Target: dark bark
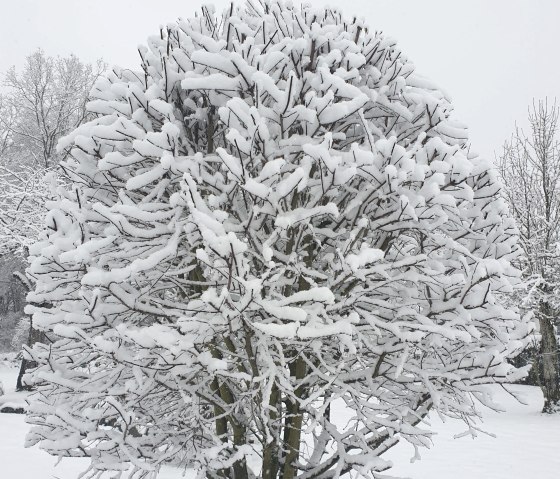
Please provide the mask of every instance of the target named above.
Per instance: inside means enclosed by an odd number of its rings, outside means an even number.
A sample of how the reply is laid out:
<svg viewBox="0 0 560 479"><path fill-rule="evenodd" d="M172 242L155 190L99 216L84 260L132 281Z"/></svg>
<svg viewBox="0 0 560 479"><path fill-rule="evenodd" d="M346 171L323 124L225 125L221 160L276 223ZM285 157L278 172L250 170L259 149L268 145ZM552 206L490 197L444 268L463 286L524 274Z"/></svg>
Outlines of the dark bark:
<svg viewBox="0 0 560 479"><path fill-rule="evenodd" d="M27 359L24 357L21 363L16 382L16 391L31 390L32 386L24 382L24 377L25 373L36 366L35 361ZM34 328L33 325L32 320L30 320L30 328L27 343L27 347L30 348L37 342L44 342L45 338L44 333Z"/></svg>
<svg viewBox="0 0 560 479"><path fill-rule="evenodd" d="M278 438L274 436L269 443L264 446L263 455L262 479L275 479L278 477L279 465L279 455ZM270 414L271 423L275 424L279 417L278 412L280 405L280 393L276 384L274 384L270 396L270 404L272 407Z"/></svg>
<svg viewBox="0 0 560 479"><path fill-rule="evenodd" d="M234 416L232 412L227 413L224 409L218 405L214 405L214 409L216 433L222 442L227 443L231 429L234 448L238 447L246 444L246 429ZM232 467L220 470L207 477L221 477L229 479L249 479L247 462L244 458L235 462ZM227 404L233 404L234 400L233 395L229 387L224 382L220 382L217 376L213 378L212 385L212 391L216 400ZM224 358L217 349L213 347L213 356L218 359Z"/></svg>
<svg viewBox="0 0 560 479"><path fill-rule="evenodd" d="M555 408L560 402L560 375L558 369L558 342L555 334L554 321L554 310L548 301L541 301L539 307L539 321L541 337L541 353L542 375L543 379L541 387L542 388L545 400L543 412L553 412Z"/></svg>
<svg viewBox="0 0 560 479"><path fill-rule="evenodd" d="M297 468L296 463L299 457L303 419L303 413L301 409L299 401L303 394L303 388L297 387L294 391L295 398L289 399L286 406L285 435L285 446L287 451L284 463L282 479L294 479L297 474ZM296 383L302 380L306 374L306 363L300 355L294 362L290 364L290 371Z"/></svg>

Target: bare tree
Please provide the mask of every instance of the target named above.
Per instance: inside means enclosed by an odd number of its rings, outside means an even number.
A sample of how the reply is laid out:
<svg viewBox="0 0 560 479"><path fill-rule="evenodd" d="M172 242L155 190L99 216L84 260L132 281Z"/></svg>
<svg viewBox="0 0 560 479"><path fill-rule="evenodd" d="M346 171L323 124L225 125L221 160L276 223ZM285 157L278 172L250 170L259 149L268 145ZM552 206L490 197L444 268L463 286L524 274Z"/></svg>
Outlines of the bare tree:
<svg viewBox="0 0 560 479"><path fill-rule="evenodd" d="M560 262L559 242L560 230L560 142L557 136L560 108L555 100L552 104L546 100L535 103L529 111L529 121L531 132L528 136L522 129L517 128L511 139L504 144L503 151L497 164L504 183L504 195L517 222L521 244L525 254L522 263L526 278L532 286L529 304L533 307L540 328L541 344L541 351L536 366L542 369L537 376L542 378L542 387L545 398L544 411L552 412L560 401L560 379L558 363L558 341L555 330L559 306L557 298L559 284Z"/></svg>
<svg viewBox="0 0 560 479"><path fill-rule="evenodd" d="M23 68L19 73L13 66L6 74L4 80L5 94L0 96L0 195L0 253L21 251L36 239L38 234L43 228L44 203L49 196L54 172L61 158L56 149L58 140L83 122L93 117L86 108L92 86L105 69L105 63L99 59L95 65L83 63L75 56L52 58L39 49L27 57Z"/></svg>
<svg viewBox="0 0 560 479"><path fill-rule="evenodd" d="M46 212L45 203L54 192L53 190L56 183L55 169L36 168L23 164L15 168L0 164L0 186L2 194L0 196L0 254L10 254L15 253L22 257L26 256L26 250L37 238L43 229L44 217Z"/></svg>
<svg viewBox="0 0 560 479"><path fill-rule="evenodd" d="M105 65L100 59L95 65L85 64L75 56L53 58L46 56L42 50L38 49L26 58L25 65L20 73L13 66L5 75L4 83L7 93L1 98L2 112L0 116L0 128L3 132L1 142L10 145L10 157L47 168L55 166L58 161L56 150L58 139L82 123L87 117L86 105L89 92L97 78L105 69Z"/></svg>
<svg viewBox="0 0 560 479"><path fill-rule="evenodd" d="M6 98L0 95L0 158L4 158L12 145L13 145L12 134L15 119L16 115L14 110L9 102L7 102Z"/></svg>
<svg viewBox="0 0 560 479"><path fill-rule="evenodd" d="M104 62L100 60L94 65L84 63L73 55L66 57L49 57L39 49L27 57L22 71L17 71L14 66L5 74L3 82L5 92L0 99L0 264L8 261L14 254L25 258L29 244L34 243L44 228L45 203L52 195L56 169L63 155L58 153L56 148L58 140L83 122L92 118L92 114L87 112L86 105L93 85L105 68ZM23 317L18 328L29 330L27 343L30 347L39 336L28 317ZM28 362L24 359L18 380L18 389L22 388L22 374L28 367ZM0 280L11 283L15 279L10 275L2 276ZM24 277L20 271L17 277ZM30 285L24 284L28 290Z"/></svg>

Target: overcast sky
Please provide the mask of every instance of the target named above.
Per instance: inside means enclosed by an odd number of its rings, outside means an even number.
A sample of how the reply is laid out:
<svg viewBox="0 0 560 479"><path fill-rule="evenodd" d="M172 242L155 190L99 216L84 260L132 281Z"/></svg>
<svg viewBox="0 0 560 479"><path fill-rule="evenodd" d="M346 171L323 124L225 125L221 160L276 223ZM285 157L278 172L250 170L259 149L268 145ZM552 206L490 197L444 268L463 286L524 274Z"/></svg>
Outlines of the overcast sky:
<svg viewBox="0 0 560 479"><path fill-rule="evenodd" d="M473 148L487 156L493 156L513 130L515 123L525 124L527 109L533 98L560 97L560 0L333 0L329 2L313 0L311 4L339 6L346 16L363 16L372 29L381 30L398 41L402 50L415 64L420 73L433 79L451 95L458 118L470 127ZM21 66L25 55L40 46L48 55L66 55L73 52L87 62L101 57L109 63L134 68L138 63L136 47L150 35L157 34L159 26L193 14L194 10L207 1L186 0L0 0L0 72L4 72L12 65ZM221 10L229 1L215 0L214 4Z"/></svg>

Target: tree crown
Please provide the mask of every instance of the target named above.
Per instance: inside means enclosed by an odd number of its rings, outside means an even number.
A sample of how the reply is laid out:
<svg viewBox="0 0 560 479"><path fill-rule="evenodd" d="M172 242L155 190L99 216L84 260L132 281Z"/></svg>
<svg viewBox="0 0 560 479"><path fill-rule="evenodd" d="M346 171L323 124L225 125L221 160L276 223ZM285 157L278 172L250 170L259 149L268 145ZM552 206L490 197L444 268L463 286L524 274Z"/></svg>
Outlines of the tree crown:
<svg viewBox="0 0 560 479"><path fill-rule="evenodd" d="M89 108L99 116L71 133L59 146L72 152L64 166L75 188L63 190L48 215L48 235L31 250L35 258L28 272L38 281L29 310L39 328L58 337L52 346L37 346L32 354L41 365L36 373L42 398L30 416L37 426L30 437L55 454L93 456L93 468L114 468L118 457L144 472L173 457L207 472L210 477L247 477L247 457L260 456L262 478L336 478L352 470L367 474L388 468L381 454L403 437L416 446L427 445L430 432L417 425L430 408L469 421L476 413L472 395L487 403L481 384L508 381L520 374L504 360L520 348L527 329L515 314L504 309L495 298L517 274L508 261L517 254L515 231L488 163L469 152L465 128L450 119L451 105L438 88L418 75L394 42L331 9L315 10L278 1L233 5L220 16L204 7L201 16L169 25L140 49L141 71L115 69L96 83ZM331 415L332 407L345 412L345 422Z"/></svg>

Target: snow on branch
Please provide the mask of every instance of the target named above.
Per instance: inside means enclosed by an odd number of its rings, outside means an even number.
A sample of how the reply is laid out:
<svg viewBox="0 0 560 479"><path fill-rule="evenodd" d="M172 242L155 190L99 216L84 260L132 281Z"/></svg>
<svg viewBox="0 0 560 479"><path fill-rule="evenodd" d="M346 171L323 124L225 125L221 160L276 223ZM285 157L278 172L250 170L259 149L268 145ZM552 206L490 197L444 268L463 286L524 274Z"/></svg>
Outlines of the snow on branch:
<svg viewBox="0 0 560 479"><path fill-rule="evenodd" d="M466 130L449 118L452 108L444 92L420 77L395 44L357 20L347 20L336 10L294 6L289 2L248 2L217 15L206 7L197 17L170 24L140 49L141 63L139 71L114 69L96 83L90 108L98 115L61 142L72 153L63 166L75 190L62 191L50 207L45 235L31 249L33 260L29 273L37 283L29 310L38 329L57 334L54 344L34 346L36 396L28 420L35 425L28 439L56 455L91 456L93 470L118 469L129 461L138 473L154 474L160 464L173 460L210 477L332 479L352 471L375 476L390 466L382 454L402 438L417 446L429 446L430 426L420 423L432 407L451 417L472 421L478 415L471 397L489 382L509 382L523 374L505 361L521 348L529 327L514 313L505 309L496 298L519 275L509 262L518 254L514 227L488 162L469 154Z"/></svg>

